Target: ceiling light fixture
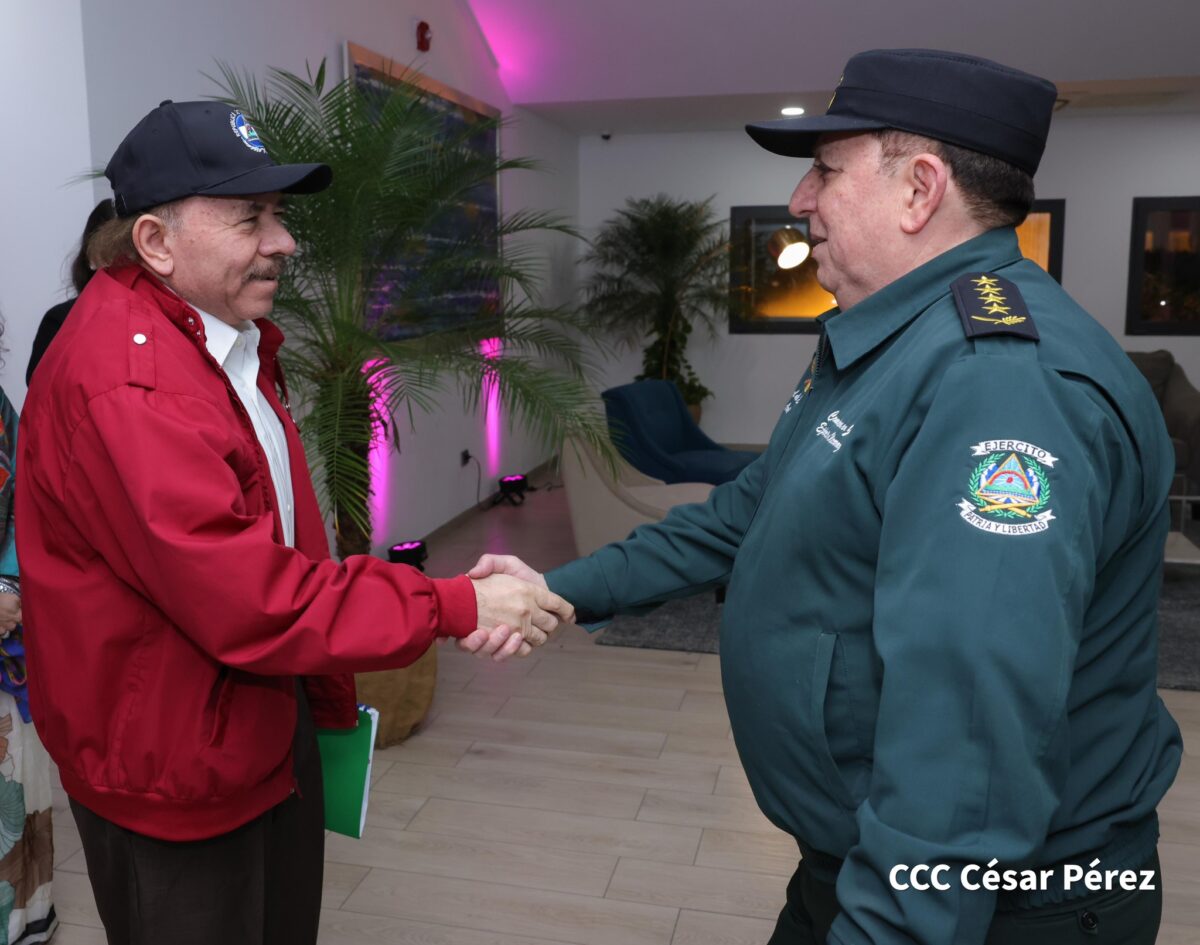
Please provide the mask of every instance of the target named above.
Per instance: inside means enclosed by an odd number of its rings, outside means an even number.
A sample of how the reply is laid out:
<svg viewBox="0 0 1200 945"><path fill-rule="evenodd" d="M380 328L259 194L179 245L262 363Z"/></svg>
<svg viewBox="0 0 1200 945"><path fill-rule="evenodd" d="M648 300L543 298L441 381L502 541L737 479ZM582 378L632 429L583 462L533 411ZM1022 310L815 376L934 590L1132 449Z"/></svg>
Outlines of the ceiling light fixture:
<svg viewBox="0 0 1200 945"><path fill-rule="evenodd" d="M805 110L803 107L795 106L789 106L781 109L781 114L788 117L799 116L805 114Z"/></svg>

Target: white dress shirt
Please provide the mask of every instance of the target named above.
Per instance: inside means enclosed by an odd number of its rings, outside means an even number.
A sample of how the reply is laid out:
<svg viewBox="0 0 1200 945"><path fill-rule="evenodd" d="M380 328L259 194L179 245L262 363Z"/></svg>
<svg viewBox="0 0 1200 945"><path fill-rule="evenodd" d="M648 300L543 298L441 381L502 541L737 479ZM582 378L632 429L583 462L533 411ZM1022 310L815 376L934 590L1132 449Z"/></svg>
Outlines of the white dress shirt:
<svg viewBox="0 0 1200 945"><path fill-rule="evenodd" d="M294 546L294 524L293 495L286 437L283 426L257 385L259 370L258 346L261 333L252 322L246 321L235 327L198 309L205 328L207 349L224 370L249 416L258 440L266 456L280 514L285 544Z"/></svg>

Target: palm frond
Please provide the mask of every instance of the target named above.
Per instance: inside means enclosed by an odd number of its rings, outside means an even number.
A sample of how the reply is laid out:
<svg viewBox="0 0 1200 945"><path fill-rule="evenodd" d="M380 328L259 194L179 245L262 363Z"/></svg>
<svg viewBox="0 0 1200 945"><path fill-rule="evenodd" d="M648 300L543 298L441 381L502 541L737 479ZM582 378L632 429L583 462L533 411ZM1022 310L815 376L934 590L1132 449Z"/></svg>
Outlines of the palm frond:
<svg viewBox="0 0 1200 945"><path fill-rule="evenodd" d="M479 189L502 174L530 170L537 162L470 147L472 136L494 132L498 123L488 121L448 134L443 118L428 106L427 94L409 82L367 88L351 78L329 83L323 63L303 75L272 68L262 80L218 62L219 98L243 110L277 163L320 162L332 167L335 181L328 191L291 200L285 215L298 249L280 284L275 315L288 339L281 355L303 412L302 429L315 468L322 507L340 523L369 535L369 448L381 434L397 448L401 437L392 415L432 410L448 390L459 389L465 409L481 410L484 386L495 390L509 420L554 446L578 437L607 457L613 455L603 415L587 381L593 368L582 341L590 336L590 325L578 313L539 305L538 254L524 239L544 233L576 237L575 231L555 215L526 209L500 218L496 226L431 240L448 219L462 219ZM445 294L474 289L481 308L463 323L440 328ZM417 329L413 336L390 340L382 333L390 328ZM490 356L484 340L501 338L502 355ZM394 279L398 260L419 260L405 266L402 286Z"/></svg>

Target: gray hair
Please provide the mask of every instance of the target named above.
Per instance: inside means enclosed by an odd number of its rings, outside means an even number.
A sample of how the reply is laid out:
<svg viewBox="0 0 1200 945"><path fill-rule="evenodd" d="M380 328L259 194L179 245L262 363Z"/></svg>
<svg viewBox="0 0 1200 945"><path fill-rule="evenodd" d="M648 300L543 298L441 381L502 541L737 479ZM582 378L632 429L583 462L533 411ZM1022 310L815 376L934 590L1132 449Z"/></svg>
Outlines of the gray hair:
<svg viewBox="0 0 1200 945"><path fill-rule="evenodd" d="M881 170L892 172L899 162L921 152L933 153L947 165L963 196L972 219L986 229L1021 225L1032 207L1035 195L1033 179L1028 173L998 158L944 142L896 129L882 129L870 132L881 144Z"/></svg>

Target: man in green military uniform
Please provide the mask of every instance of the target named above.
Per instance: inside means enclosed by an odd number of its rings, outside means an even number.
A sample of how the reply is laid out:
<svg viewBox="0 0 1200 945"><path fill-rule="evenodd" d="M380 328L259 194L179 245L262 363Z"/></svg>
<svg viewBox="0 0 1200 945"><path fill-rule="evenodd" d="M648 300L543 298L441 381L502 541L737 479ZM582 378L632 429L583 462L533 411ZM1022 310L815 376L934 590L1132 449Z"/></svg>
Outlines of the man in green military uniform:
<svg viewBox="0 0 1200 945"><path fill-rule="evenodd" d="M663 521L544 576L588 620L728 584L721 639L723 679L734 736L756 799L771 821L797 838L803 857L770 945L1152 943L1161 913L1156 810L1181 761L1180 733L1156 694L1156 615L1174 457L1161 415L1147 384L1108 334L1035 264L1022 258L1014 230L1028 212L1056 93L1051 83L985 60L930 50L890 50L855 55L825 116L748 126L755 141L778 154L816 158L791 197L790 211L808 219L820 283L836 297L810 368L786 402L765 454L703 504L678 507ZM542 581L517 559L485 555L472 575L499 570ZM463 644L487 652L500 644L501 634ZM1098 882L1079 878L1095 866Z"/></svg>

